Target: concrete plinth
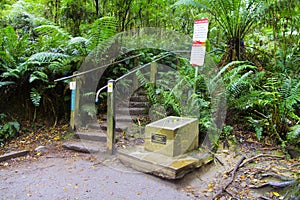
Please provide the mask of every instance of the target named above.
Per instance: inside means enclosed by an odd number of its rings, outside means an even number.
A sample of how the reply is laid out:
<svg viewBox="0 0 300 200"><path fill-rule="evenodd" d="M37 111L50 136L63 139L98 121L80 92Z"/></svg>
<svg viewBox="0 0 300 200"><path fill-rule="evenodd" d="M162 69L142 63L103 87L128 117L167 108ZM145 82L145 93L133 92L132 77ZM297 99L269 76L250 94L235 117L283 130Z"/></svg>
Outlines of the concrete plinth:
<svg viewBox="0 0 300 200"><path fill-rule="evenodd" d="M181 178L186 174L208 163L213 159L211 155L212 154L201 152L197 150L188 153L173 157L168 156L155 152L145 150L144 146L137 146L130 149L118 150L118 157L122 163L132 168L141 172L152 174L168 179L177 179Z"/></svg>
<svg viewBox="0 0 300 200"><path fill-rule="evenodd" d="M198 145L199 136L198 123L199 123L197 118L191 118L177 117L171 116L146 125L145 130L145 150L160 153L171 157L180 155L196 149L197 149Z"/></svg>

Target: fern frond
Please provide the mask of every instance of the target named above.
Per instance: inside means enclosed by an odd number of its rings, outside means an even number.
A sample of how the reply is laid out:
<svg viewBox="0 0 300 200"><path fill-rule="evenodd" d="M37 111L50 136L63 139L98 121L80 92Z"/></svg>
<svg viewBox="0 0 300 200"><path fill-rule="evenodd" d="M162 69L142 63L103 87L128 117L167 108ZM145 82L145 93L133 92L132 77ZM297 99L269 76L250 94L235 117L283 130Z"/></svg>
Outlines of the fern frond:
<svg viewBox="0 0 300 200"><path fill-rule="evenodd" d="M11 84L15 84L15 82L11 81L0 81L0 88L4 86L11 85Z"/></svg>
<svg viewBox="0 0 300 200"><path fill-rule="evenodd" d="M252 73L253 75L253 71L249 71L241 76L241 77L236 80L234 80L232 84L230 84L227 86L227 90L231 96L232 97L234 98L238 96L242 93L246 91L252 86L252 82L248 79L247 81L248 75L249 77Z"/></svg>
<svg viewBox="0 0 300 200"><path fill-rule="evenodd" d="M248 62L242 61L233 61L229 63L224 66L210 82L210 83L214 83L215 82L221 78L223 73L224 73L230 68L234 66L239 66L236 68L231 69L235 71L230 72L236 74L238 72L244 69L249 67L251 69L255 68L255 66L249 65L248 66Z"/></svg>
<svg viewBox="0 0 300 200"><path fill-rule="evenodd" d="M198 2L199 1L189 0L180 0L176 2L172 7L174 7L174 8L178 6L183 6L181 5L186 6L192 6L198 8L207 9L207 6Z"/></svg>
<svg viewBox="0 0 300 200"><path fill-rule="evenodd" d="M34 105L34 106L38 107L40 105L40 101L42 96L41 95L36 88L32 88L30 93L30 97L32 102Z"/></svg>
<svg viewBox="0 0 300 200"><path fill-rule="evenodd" d="M153 105L158 103L157 94L156 94L157 92L155 87L154 84L149 82L145 77L143 73L139 70L136 73L136 75L141 84L144 85L147 91L147 95L149 99L151 104Z"/></svg>
<svg viewBox="0 0 300 200"><path fill-rule="evenodd" d="M68 59L71 57L67 55L62 53L45 52L40 52L35 54L34 54L28 59L27 63L40 63L40 64L44 63L48 63L52 62L56 60L61 60Z"/></svg>
<svg viewBox="0 0 300 200"><path fill-rule="evenodd" d="M61 39L65 38L63 39L70 39L72 38L71 34L70 34L62 28L58 26L54 25L42 25L35 28L35 29L38 33L46 35L53 35L51 36L56 37Z"/></svg>
<svg viewBox="0 0 300 200"><path fill-rule="evenodd" d="M106 40L112 37L116 34L118 25L114 17L104 17L97 20L92 24L89 34L89 49L94 49L98 46L103 45ZM110 43L106 45L100 48L104 48L109 47Z"/></svg>
<svg viewBox="0 0 300 200"><path fill-rule="evenodd" d="M47 82L48 80L48 75L43 72L39 71L35 71L30 75L29 79L29 83L31 83L36 80L40 80L44 82Z"/></svg>
<svg viewBox="0 0 300 200"><path fill-rule="evenodd" d="M70 46L76 45L80 45L84 44L82 45L87 45L89 41L89 40L83 37L73 37L75 38L71 38L68 42L69 47Z"/></svg>

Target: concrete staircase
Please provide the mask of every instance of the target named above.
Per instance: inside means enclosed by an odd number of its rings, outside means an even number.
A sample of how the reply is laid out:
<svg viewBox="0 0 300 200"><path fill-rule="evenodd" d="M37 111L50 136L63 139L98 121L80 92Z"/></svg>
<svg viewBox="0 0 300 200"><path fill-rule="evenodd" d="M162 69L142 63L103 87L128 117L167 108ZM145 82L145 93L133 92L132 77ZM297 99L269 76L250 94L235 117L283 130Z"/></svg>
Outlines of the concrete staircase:
<svg viewBox="0 0 300 200"><path fill-rule="evenodd" d="M128 104L125 106L121 104L116 106L116 138L120 137L120 135L124 135L125 132L132 132L136 131L137 124L144 120L147 120L147 116L149 107L149 102L146 94L144 90L140 89L131 96ZM63 142L63 147L69 149L76 151L87 153L100 153L106 151L106 142L107 140L106 135L107 127L106 114L103 114L102 118L98 121L101 121L98 123L89 124L86 129L80 129L75 132L73 138L70 139Z"/></svg>

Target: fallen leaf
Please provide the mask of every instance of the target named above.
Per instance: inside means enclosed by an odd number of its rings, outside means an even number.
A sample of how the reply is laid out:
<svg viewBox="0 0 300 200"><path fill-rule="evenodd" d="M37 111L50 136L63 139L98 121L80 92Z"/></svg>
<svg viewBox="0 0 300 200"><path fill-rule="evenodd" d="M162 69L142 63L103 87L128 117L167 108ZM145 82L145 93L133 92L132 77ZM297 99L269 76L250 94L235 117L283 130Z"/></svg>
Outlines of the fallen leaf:
<svg viewBox="0 0 300 200"><path fill-rule="evenodd" d="M280 194L276 192L271 192L277 197L282 196Z"/></svg>

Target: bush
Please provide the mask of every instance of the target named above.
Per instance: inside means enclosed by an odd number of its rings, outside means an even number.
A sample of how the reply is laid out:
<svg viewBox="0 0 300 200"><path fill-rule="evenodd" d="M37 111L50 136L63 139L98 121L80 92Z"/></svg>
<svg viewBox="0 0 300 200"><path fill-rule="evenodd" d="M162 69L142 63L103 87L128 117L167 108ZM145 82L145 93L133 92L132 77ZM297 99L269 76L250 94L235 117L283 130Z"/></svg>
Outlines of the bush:
<svg viewBox="0 0 300 200"><path fill-rule="evenodd" d="M20 128L20 124L16 121L5 122L6 115L2 113L1 115L0 113L0 144L1 146L9 139L15 136L18 132Z"/></svg>

